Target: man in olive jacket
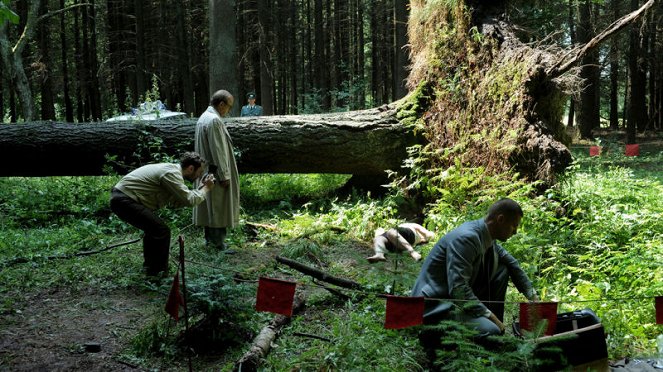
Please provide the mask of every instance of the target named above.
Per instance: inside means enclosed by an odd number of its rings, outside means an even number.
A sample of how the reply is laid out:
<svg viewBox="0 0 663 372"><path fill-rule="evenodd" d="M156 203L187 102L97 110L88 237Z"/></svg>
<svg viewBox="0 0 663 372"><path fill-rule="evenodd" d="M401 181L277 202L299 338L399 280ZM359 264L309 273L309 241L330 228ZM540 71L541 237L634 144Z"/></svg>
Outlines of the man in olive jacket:
<svg viewBox="0 0 663 372"><path fill-rule="evenodd" d="M213 94L208 108L200 117L197 123L195 131L195 151L199 153L206 162L208 167L207 171L215 176L219 183L210 193L206 201L193 208L193 221L195 225L205 227L205 238L207 245L219 249L226 249L225 240L227 229L237 226L239 222L240 197L239 192L239 178L232 140L222 119L232 108L234 101L233 97L227 90L219 90Z"/></svg>
<svg viewBox="0 0 663 372"><path fill-rule="evenodd" d="M436 244L422 265L421 271L411 292L411 296L423 296L431 299L425 301L424 324L434 324L444 319L454 319L472 324L481 336L503 333L505 327L503 323L504 304L487 301L504 301L509 277L513 280L516 288L530 300L538 300L531 282L515 258L504 249L496 240L505 241L517 232L523 213L519 204L510 199L501 199L491 206L485 218L465 223L443 236ZM455 304L458 310L453 312L457 315L451 317L451 311ZM446 299L461 300L454 303L437 299Z"/></svg>
<svg viewBox="0 0 663 372"><path fill-rule="evenodd" d="M143 243L144 265L145 273L149 276L155 276L162 272L167 273L170 241L170 228L154 211L165 206L190 207L204 201L210 190L214 188L214 179L212 175L205 176L201 181L204 187L191 190L184 184L185 179L192 181L197 180L203 173L202 158L196 153L188 152L183 154L179 164L163 163L145 165L131 172L122 178L112 189L110 202L111 210L122 220L144 231Z"/></svg>

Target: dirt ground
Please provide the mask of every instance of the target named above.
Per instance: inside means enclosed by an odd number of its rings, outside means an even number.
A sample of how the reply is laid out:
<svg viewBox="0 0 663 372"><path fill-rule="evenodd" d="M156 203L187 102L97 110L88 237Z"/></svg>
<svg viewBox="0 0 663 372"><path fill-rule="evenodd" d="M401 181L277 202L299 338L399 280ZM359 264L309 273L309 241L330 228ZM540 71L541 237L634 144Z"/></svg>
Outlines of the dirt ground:
<svg viewBox="0 0 663 372"><path fill-rule="evenodd" d="M23 371L108 371L141 370L139 368L121 360L118 356L125 347L131 335L135 334L142 326L145 320L143 312L147 299L127 290L105 293L94 292L73 294L60 290L43 293L28 294L13 314L0 314L0 370ZM100 351L96 352L85 351L85 343L95 343L100 345Z"/></svg>

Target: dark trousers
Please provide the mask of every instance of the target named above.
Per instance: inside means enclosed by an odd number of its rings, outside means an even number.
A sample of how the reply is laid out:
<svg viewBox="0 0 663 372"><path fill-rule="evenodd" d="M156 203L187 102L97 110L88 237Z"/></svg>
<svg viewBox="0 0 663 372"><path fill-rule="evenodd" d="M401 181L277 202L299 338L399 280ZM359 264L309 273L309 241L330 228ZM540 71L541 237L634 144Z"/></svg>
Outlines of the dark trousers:
<svg viewBox="0 0 663 372"><path fill-rule="evenodd" d="M135 227L144 231L143 244L144 267L147 275L156 275L160 272L167 272L168 268L169 247L170 241L170 231L168 227L153 211L132 199L120 191L114 188L111 193L110 208L119 218Z"/></svg>
<svg viewBox="0 0 663 372"><path fill-rule="evenodd" d="M226 249L225 239L227 234L227 229L224 227L218 228L208 227L204 227L204 235L206 243L208 246L223 250Z"/></svg>
<svg viewBox="0 0 663 372"><path fill-rule="evenodd" d="M507 267L500 265L495 273L489 278L488 277L478 278L472 288L473 292L494 315L501 321L503 321L504 313L504 302L506 295L509 277ZM499 303L491 302L489 301L500 301Z"/></svg>

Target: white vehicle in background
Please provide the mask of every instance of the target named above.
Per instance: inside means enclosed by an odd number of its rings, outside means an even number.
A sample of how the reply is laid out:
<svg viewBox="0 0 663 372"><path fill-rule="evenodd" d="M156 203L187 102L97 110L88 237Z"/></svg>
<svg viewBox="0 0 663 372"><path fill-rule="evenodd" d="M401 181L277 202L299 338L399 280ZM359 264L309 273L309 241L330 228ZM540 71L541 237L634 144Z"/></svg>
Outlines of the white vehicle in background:
<svg viewBox="0 0 663 372"><path fill-rule="evenodd" d="M168 110L164 104L159 100L152 102L150 101L141 103L138 108L132 108L130 113L110 118L106 120L107 122L120 121L143 121L166 120L172 120L183 119L187 117L186 113L173 111Z"/></svg>

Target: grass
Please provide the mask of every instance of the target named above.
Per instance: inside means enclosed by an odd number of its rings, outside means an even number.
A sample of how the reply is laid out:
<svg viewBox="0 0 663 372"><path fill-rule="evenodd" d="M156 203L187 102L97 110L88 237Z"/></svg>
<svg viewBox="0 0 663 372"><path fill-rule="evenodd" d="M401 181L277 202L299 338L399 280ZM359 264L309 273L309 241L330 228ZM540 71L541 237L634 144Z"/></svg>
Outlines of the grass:
<svg viewBox="0 0 663 372"><path fill-rule="evenodd" d="M243 207L241 219L274 227L254 230L243 228L233 230L229 239L238 253L229 256L205 249L201 231L190 226L191 209L166 210L161 213L173 228L173 238L182 233L186 239L188 281L198 289L200 304L223 310L225 306L244 306L243 316L225 325L247 333L221 350L197 357L194 362L198 369L230 370L251 339L272 315L251 311L256 286L250 282L261 275L295 280L308 294L306 310L284 330L263 366L267 370L424 370L425 357L417 342L416 329L383 330L384 301L373 294L386 292L407 295L421 265L404 256L390 255L387 263L370 265L365 262L374 228L398 224L398 197L379 199L356 195L340 198L333 195L348 177L333 175L244 175L241 180ZM654 339L660 330L654 323L653 296L663 294L663 206L662 153L650 153L636 159L613 155L593 159L575 151L575 164L554 188L535 196L529 187L509 187L509 195L522 203L526 215L519 233L505 244L527 271L544 300L560 300L560 311L589 307L596 311L606 327L611 358L645 355L654 351ZM163 315L163 303L170 284L168 279L156 284L146 283L140 273L142 258L139 244L117 248L100 254L64 260L45 258L99 248L138 237L138 232L113 216L107 207L108 191L118 177L0 178L0 301L0 314L12 314L23 307L26 294L61 289L74 293L93 288L99 291L129 290L145 298L146 314L152 321L130 332L122 358L145 368L163 368L179 354L175 334ZM440 235L469 218L479 218L490 201L486 197L475 199L468 192L466 206L455 208L459 193L455 192L450 203L443 199L427 207L426 225ZM274 261L274 255L286 256L362 284L370 294L349 292L351 300L342 300L321 288L309 278ZM231 290L238 304L218 303L219 294L204 286L220 275L225 278L220 288ZM507 306L507 323L517 315L516 303ZM238 288L231 287L233 276L250 280ZM507 299L516 302L524 299L511 287ZM202 319L203 310L192 315L192 323ZM430 250L431 244L420 248L425 255ZM305 336L309 334L327 338L323 340ZM499 195L499 189L487 194Z"/></svg>

